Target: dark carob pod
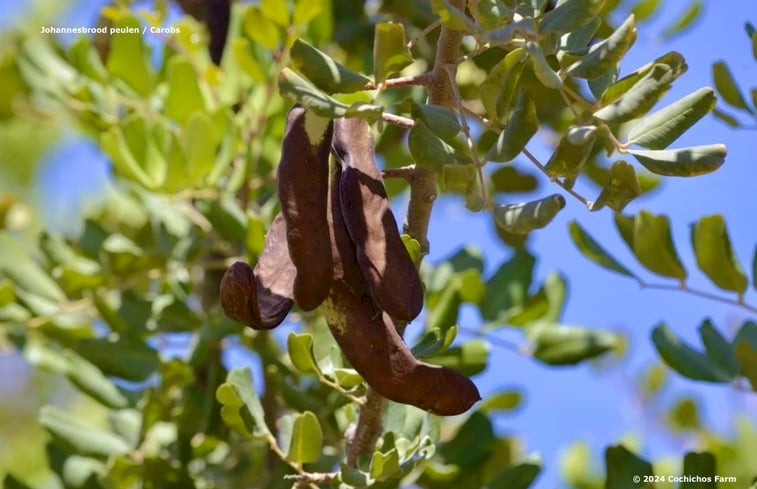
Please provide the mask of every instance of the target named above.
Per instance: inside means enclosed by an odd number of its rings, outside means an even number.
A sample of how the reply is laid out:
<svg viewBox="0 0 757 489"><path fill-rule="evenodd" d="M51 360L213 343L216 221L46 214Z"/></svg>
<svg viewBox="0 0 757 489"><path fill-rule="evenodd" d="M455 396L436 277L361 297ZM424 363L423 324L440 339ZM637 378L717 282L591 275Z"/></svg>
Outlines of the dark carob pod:
<svg viewBox="0 0 757 489"><path fill-rule="evenodd" d="M266 236L264 250L253 270L246 262L236 262L228 269L221 280L220 291L220 302L227 316L254 329L272 329L280 324L293 306L293 289L296 272L289 255L286 237L286 224L281 214L277 214Z"/></svg>
<svg viewBox="0 0 757 489"><path fill-rule="evenodd" d="M396 221L390 207L380 171L375 163L374 142L370 126L362 119L337 119L334 127L333 150L342 167L339 188L343 217L351 239L356 248L358 263L375 300L381 308L395 318L408 321L416 317L423 307L423 287L416 268L400 236Z"/></svg>
<svg viewBox="0 0 757 489"><path fill-rule="evenodd" d="M278 170L278 193L287 230L286 234L290 255L297 272L294 287L294 296L298 305L305 311L313 310L321 304L328 294L332 273L332 260L327 215L330 148L333 130L333 121L319 117L311 111L306 111L301 105L296 105L289 111L282 147L282 155Z"/></svg>
<svg viewBox="0 0 757 489"><path fill-rule="evenodd" d="M323 308L331 332L347 359L373 389L383 396L396 402L410 404L439 415L454 415L466 412L480 397L477 388L467 377L449 368L431 365L421 362L414 357L396 330L390 317L380 309L371 296L357 260L357 253L343 220L340 193L332 190L338 188L341 168L335 168L332 175L332 187L330 213L330 224L334 261L334 278L329 296L324 303Z"/></svg>

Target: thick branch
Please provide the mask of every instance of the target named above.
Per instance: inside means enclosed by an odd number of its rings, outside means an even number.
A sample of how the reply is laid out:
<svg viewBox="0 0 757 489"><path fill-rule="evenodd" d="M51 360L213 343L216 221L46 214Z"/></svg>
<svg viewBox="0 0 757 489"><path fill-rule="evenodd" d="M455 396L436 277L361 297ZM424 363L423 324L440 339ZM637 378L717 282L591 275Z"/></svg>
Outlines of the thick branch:
<svg viewBox="0 0 757 489"><path fill-rule="evenodd" d="M346 463L353 467L357 467L358 459L361 454L371 452L383 430L383 412L387 402L385 398L369 387L366 394L366 401L360 409L358 420L354 427L354 431L347 434Z"/></svg>

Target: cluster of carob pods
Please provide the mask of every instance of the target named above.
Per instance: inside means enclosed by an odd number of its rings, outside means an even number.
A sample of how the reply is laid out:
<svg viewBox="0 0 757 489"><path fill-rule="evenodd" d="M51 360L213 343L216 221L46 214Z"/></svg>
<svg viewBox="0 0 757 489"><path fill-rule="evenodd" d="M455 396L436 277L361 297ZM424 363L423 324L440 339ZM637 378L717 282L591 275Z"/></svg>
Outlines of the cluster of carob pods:
<svg viewBox="0 0 757 489"><path fill-rule="evenodd" d="M375 159L371 127L363 120L355 118L333 120L322 118L296 104L288 114L278 174L278 191L281 207L266 236L265 248L254 268L238 261L227 270L221 283L221 304L229 317L255 329L272 329L282 322L295 302L302 310L309 311L321 305L331 332L347 359L374 390L390 400L413 405L439 415L454 415L467 411L480 397L477 388L467 377L454 370L421 362L414 357L395 328L391 318L408 322L418 315L423 305L423 287L416 268L400 236ZM334 154L337 164L329 166L329 154Z"/></svg>

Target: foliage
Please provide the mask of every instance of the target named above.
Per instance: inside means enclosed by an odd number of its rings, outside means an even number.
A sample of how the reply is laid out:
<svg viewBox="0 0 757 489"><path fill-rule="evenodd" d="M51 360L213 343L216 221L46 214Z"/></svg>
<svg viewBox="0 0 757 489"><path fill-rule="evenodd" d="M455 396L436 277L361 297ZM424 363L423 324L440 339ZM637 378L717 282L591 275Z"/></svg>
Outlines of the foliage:
<svg viewBox="0 0 757 489"><path fill-rule="evenodd" d="M64 380L100 407L101 423L51 404L41 408L37 422L48 433L47 462L59 485L68 488L334 487L527 488L538 478L543 461L524 453L515 438L495 433L491 413L519 407L519 392L495 391L462 420L445 420L408 405L376 403L361 376L347 364L329 334L320 312L296 314L297 330L281 345L274 334L244 330L224 316L217 303L219 278L236 258L255 262L278 205L274 183L286 112L294 100L324 117L361 117L377 127L377 149L385 168L389 193L416 192L423 175L431 175L431 187L457 196L470 211L490 213L512 254L487 273L480 251L465 246L439 264L422 264L427 314L413 354L475 377L488 366L496 332L513 327L525 340L511 349L547 366L573 365L622 349L621 337L603 329L561 324L568 279L556 272L534 281L535 251L528 248L528 234L549 224L571 197L593 211L614 211L619 232L643 267L679 285L648 284L606 251L577 221L570 224L571 237L588 258L649 288L689 289L667 217L643 210L633 217L621 213L627 204L657 186L661 176L690 177L717 170L727 155L723 144L668 148L716 105L715 91L731 106L752 113L723 64L715 67L715 90L705 87L651 113L656 103L688 68L680 53L668 52L631 71L620 64L637 37L636 23L652 15L660 2L642 0L618 23L619 2L595 0L533 1L495 0L408 2L384 0L369 20L361 2L338 0L265 0L255 3L233 3L223 59L214 65L208 52L209 28L190 14L170 21L177 30L164 36L156 54L143 36L120 31L104 38L81 36L65 47L54 38L19 28L0 55L0 120L23 124L63 121L93 139L112 164L113 180L101 202L90 207L79 231L67 236L41 231L27 247L6 215L17 197L0 199L0 335L32 365ZM755 322L747 321L731 341L706 320L700 329L704 352L687 345L662 324L653 329L652 339L665 363L685 377L757 388ZM742 300L750 282L757 287L757 270L746 273L732 252L723 216L704 216L692 226L691 243L699 268L734 305L756 311ZM755 472L744 454L755 453L755 434L746 424L734 444L702 434L701 452L683 453L675 473L713 477L729 470L744 488ZM588 451L576 448L565 455L564 478L572 487L631 487L631 476L664 473L622 443L604 450L605 475L591 475ZM103 8L99 24L117 29L160 27L168 22L166 2L157 0L148 12L121 0ZM369 406L378 406L380 434L351 461L344 448ZM423 224L411 211L404 242L419 261L429 249ZM460 310L466 305L478 311L483 321L474 339L458 339ZM247 367L227 369L226 353L235 348L256 357L263 366L256 378ZM700 430L690 403L682 401L670 409L682 430ZM550 159L540 162L527 147L539 131L556 142ZM548 180L562 193L512 203L515 194L534 194ZM698 1L665 34L687 29L700 13ZM572 189L577 178L588 178L599 188L593 201ZM172 342L190 336L191 344L182 355L168 355ZM5 476L4 487L28 487L14 475Z"/></svg>

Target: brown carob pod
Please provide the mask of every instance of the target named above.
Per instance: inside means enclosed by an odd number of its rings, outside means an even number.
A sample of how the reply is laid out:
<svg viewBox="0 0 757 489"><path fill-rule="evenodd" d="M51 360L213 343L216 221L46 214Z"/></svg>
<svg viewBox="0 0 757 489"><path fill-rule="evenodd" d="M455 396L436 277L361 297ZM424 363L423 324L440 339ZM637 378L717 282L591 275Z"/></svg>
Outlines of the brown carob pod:
<svg viewBox="0 0 757 489"><path fill-rule="evenodd" d="M451 369L423 363L414 358L395 328L389 315L383 312L370 295L367 284L358 264L356 249L348 233L343 219L340 192L335 192L341 175L341 168L335 167L332 171L332 187L329 216L334 260L334 278L329 296L323 305L324 313L333 336L352 365L375 391L393 401L413 405L439 415L455 415L466 411L480 398L477 388L467 377Z"/></svg>
<svg viewBox="0 0 757 489"><path fill-rule="evenodd" d="M220 291L220 302L227 316L254 329L272 329L280 324L293 306L293 289L296 271L290 259L286 239L286 224L281 214L277 214L266 236L264 249L254 269L244 262L236 262L228 269L221 280Z"/></svg>
<svg viewBox="0 0 757 489"><path fill-rule="evenodd" d="M397 332L388 314L382 313L367 296L360 297L353 292L343 280L333 282L331 292L323 307L331 332L347 359L373 389L383 396L393 401L412 405L439 415L457 415L466 411L481 398L473 381L457 371L444 367L423 363L414 357Z"/></svg>
<svg viewBox="0 0 757 489"><path fill-rule="evenodd" d="M289 111L282 147L282 155L278 170L278 193L287 230L286 235L291 259L297 271L294 287L294 299L304 311L313 310L321 304L328 294L332 273L332 259L327 214L330 148L333 130L333 121L319 117L311 111L306 111L301 105L296 105Z"/></svg>
<svg viewBox="0 0 757 489"><path fill-rule="evenodd" d="M391 210L380 171L376 165L374 151L374 142L370 127L363 119L337 119L334 129L333 150L342 167L339 188L343 217L351 239L356 248L358 263L374 298L380 307L395 318L408 321L416 317L423 307L423 288L418 272L403 243L398 230L397 223Z"/></svg>

